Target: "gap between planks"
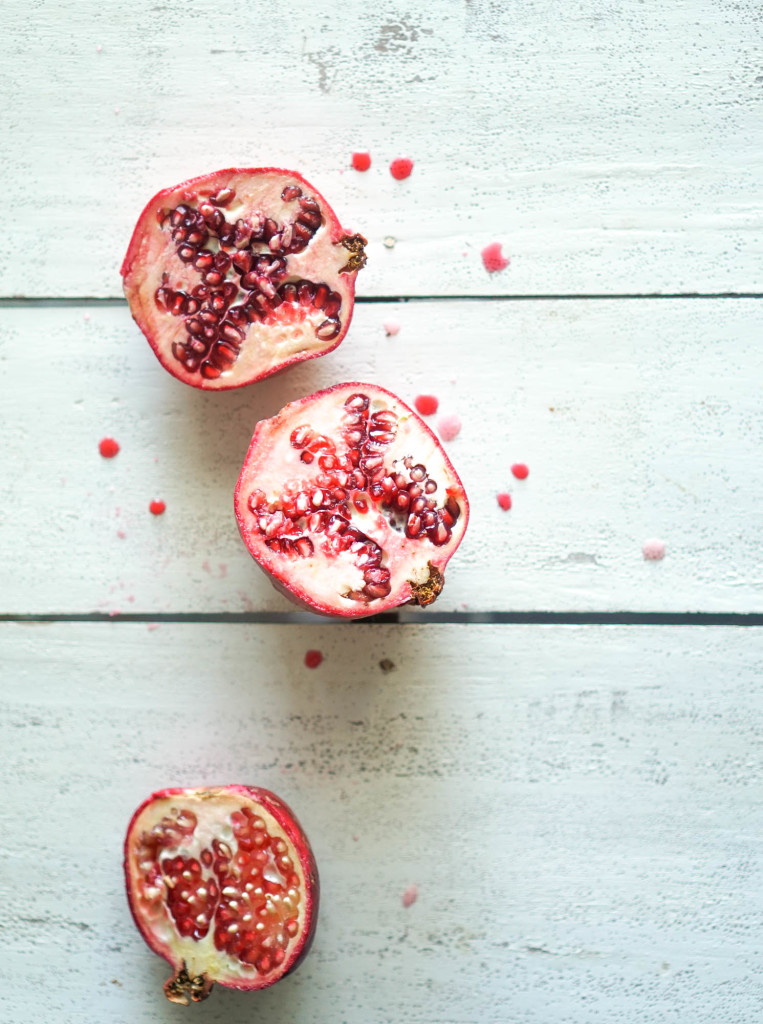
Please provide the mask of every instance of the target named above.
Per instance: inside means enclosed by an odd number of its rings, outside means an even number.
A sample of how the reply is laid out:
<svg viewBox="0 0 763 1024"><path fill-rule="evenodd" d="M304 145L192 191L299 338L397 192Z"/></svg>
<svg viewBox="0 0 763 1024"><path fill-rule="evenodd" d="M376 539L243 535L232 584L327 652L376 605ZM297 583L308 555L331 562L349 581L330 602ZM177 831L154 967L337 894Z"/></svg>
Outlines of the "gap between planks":
<svg viewBox="0 0 763 1024"><path fill-rule="evenodd" d="M425 302L523 302L546 301L607 301L699 299L707 300L730 299L763 299L763 292L720 292L710 293L688 292L670 293L609 293L486 295L465 294L461 295L433 295L355 296L355 304L370 304ZM88 306L115 307L127 305L126 299L119 297L32 297L0 297L0 309L8 308L65 307Z"/></svg>
<svg viewBox="0 0 763 1024"><path fill-rule="evenodd" d="M348 624L382 625L393 624L422 626L450 624L543 625L582 625L763 627L763 613L727 613L603 612L430 612L424 615L403 610L359 619L330 619L304 612L178 613L124 613L112 614L101 612L82 613L0 614L0 623L125 622L129 623L280 624L334 626Z"/></svg>

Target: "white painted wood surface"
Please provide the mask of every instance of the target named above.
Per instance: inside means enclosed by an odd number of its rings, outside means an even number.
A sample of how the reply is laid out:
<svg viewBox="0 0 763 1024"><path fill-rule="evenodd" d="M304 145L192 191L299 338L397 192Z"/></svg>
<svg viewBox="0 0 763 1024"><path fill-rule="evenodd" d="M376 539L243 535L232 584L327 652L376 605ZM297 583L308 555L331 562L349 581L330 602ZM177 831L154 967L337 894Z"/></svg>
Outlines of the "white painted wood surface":
<svg viewBox="0 0 763 1024"><path fill-rule="evenodd" d="M756 300L670 300L630 301L456 302L360 305L348 338L335 353L257 385L226 394L202 394L175 381L161 368L124 307L0 309L0 354L6 391L0 541L7 576L0 599L0 613L289 611L294 607L274 591L243 547L232 512L232 491L256 420L276 413L286 402L343 379L367 379L389 387L407 401L432 390L464 421L461 436L446 446L471 498L472 517L465 541L451 562L438 610L762 611L761 522L763 479L755 470L762 448L760 305ZM666 540L669 554L661 564L644 562L641 543L654 535ZM115 436L123 449L113 461L101 459L96 445L102 436ZM515 481L508 467L518 460L531 466L527 481ZM513 492L513 509L501 512L495 494L504 488ZM167 502L166 514L157 520L147 509L154 497ZM402 325L399 335L387 339L382 324L393 317Z"/></svg>
<svg viewBox="0 0 763 1024"><path fill-rule="evenodd" d="M238 3L66 0L53 4L8 0L3 4L2 137L7 200L6 243L0 256L0 295L106 296L119 294L118 268L139 211L154 192L196 174L235 164L296 166L325 194L347 226L365 233L372 244L360 291L367 295L531 294L758 291L761 285L763 75L759 0L525 0L508 4L493 0L378 0L373 5L293 0L287 7L261 2ZM512 260L509 270L489 277L480 263L480 249L499 240ZM396 183L386 168L403 154L416 162L411 179ZM370 150L374 167L364 176L348 169L352 151ZM388 235L398 239L392 251L381 244Z"/></svg>
<svg viewBox="0 0 763 1024"><path fill-rule="evenodd" d="M449 569L439 611L763 612L760 300L581 300L587 294L761 292L763 73L759 0L521 0L447 0L215 5L192 0L4 2L0 84L7 241L0 251L0 299L119 297L118 268L139 209L157 189L218 166L270 164L298 167L371 244L359 295L415 300L360 304L347 341L332 355L235 394L199 395L163 373L122 305L0 305L0 614L288 612L248 557L231 514L233 486L255 421L298 396L343 379L372 379L407 398L433 390L465 426L448 449L472 499L472 527ZM316 948L297 974L259 997L219 991L192 1015L204 1022L479 1024L753 1024L761 1007L761 630L721 628L139 624L0 624L2 1023L158 1024L181 1017L160 995L166 967L145 948L126 913L120 873L122 831L137 802L161 785L248 781L271 786L293 804L311 834L323 876L323 904ZM498 240L512 264L488 276L479 250ZM640 545L652 535L668 542L663 563L644 563ZM416 161L411 179L395 183L386 168L402 154ZM364 149L374 160L365 176L348 168L351 152ZM112 463L96 454L104 434L123 445ZM493 296L579 296L567 301L490 301ZM318 671L302 666L309 647L327 656ZM509 476L513 461L531 465L527 482ZM407 911L400 895L413 882L421 896ZM497 490L512 490L513 510L498 510ZM168 502L163 518L147 513L153 497Z"/></svg>
<svg viewBox="0 0 763 1024"><path fill-rule="evenodd" d="M166 966L143 945L124 903L120 866L123 831L134 807L156 786L245 780L270 786L292 803L312 839L322 876L322 908L314 951L296 974L261 996L218 991L192 1014L198 1021L407 1022L414 1024L582 1024L678 1020L717 1024L752 1024L763 999L761 947L761 639L750 629L347 625L343 627L167 625L70 624L3 625L2 776L4 1022L61 1021L155 1024L182 1016L160 994ZM301 664L306 648L322 648L325 663L313 672ZM401 894L413 882L419 886L418 902L404 910ZM385 676L377 664L385 657L397 666Z"/></svg>

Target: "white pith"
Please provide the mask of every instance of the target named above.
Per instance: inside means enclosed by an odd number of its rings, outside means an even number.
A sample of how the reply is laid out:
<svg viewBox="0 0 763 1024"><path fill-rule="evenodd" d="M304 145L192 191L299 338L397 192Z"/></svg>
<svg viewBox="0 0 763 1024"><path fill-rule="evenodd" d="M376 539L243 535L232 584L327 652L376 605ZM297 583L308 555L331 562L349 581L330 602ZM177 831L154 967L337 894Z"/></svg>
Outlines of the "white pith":
<svg viewBox="0 0 763 1024"><path fill-rule="evenodd" d="M408 538L404 532L405 516L401 519L403 530L394 529L381 507L363 491L370 510L366 513L359 512L350 501L352 525L383 548L382 565L390 570L392 591L388 597L368 603L368 613L411 599L411 584L423 584L430 578L430 563L442 570L463 536L468 521L462 487L438 443L414 413L388 393L370 385L352 383L288 405L276 417L258 424L237 491L237 514L247 533L247 541L261 565L293 592L310 595L310 603L332 615L360 606L361 601L343 596L364 586L363 573L351 552L329 553L326 535L303 530L316 547L312 556L293 559L271 552L255 528L256 516L248 509L248 497L255 488L264 492L268 503L280 505L286 487L291 481L295 490L315 490L315 478L321 471L317 460L306 466L289 438L296 427L306 425L336 442L338 457L346 452L341 442L344 402L353 393L367 394L371 400L370 413L387 408L397 414L396 438L384 449L385 471L407 473L402 460L409 456L426 467L428 476L436 481L439 488L430 495L441 508L451 493L457 498L461 513L446 544L437 547L428 537Z"/></svg>
<svg viewBox="0 0 763 1024"><path fill-rule="evenodd" d="M185 964L190 976L205 975L212 980L261 978L256 968L216 949L214 943L214 920L205 937L198 940L180 935L165 905L166 885L148 885L144 873L149 864L141 865L137 840L143 832L148 832L175 809L189 809L197 816L197 824L193 834L180 846L162 848L159 856L162 861L179 855L199 859L202 850L210 847L212 839L217 838L228 844L234 858L239 847L229 822L231 813L247 805L264 820L268 834L283 839L300 881L298 904L286 896L284 900L268 898L268 911L284 920L296 916L300 929L287 947L287 960L295 945L300 942L304 924L306 884L300 858L292 842L272 814L261 804L237 792L229 794L222 790L207 790L200 793L190 792L156 799L146 806L133 824L131 835L133 839L128 852L128 867L131 901L138 916L152 936L152 947L179 968ZM263 873L268 880L285 882L270 852L272 861ZM213 869L202 867L203 878L219 882Z"/></svg>
<svg viewBox="0 0 763 1024"><path fill-rule="evenodd" d="M341 229L326 205L305 183L285 173L269 173L226 175L224 181L214 174L209 185L197 181L193 195L182 187L162 197L155 207L143 215L144 225L139 251L125 279L125 290L134 316L142 330L148 334L163 362L180 378L213 389L227 388L274 372L286 361L333 349L349 318L355 272L340 274L351 254L340 243ZM321 209L322 223L302 253L287 255L288 273L281 283L309 280L315 284L324 283L343 298L337 317L342 325L339 336L323 341L314 332L327 318L321 310L293 305L298 318L290 323L287 302L273 312L270 323L255 322L244 328L246 335L235 363L217 378L202 380L198 371L190 372L171 354L174 341L185 344L190 340L184 325L186 317L173 315L157 307L154 296L161 286L186 291L202 283L199 271L180 260L168 226L160 227L156 215L163 209L168 213L182 203L195 207L201 199L225 185L235 189L235 199L221 210L229 224L256 211L282 224L294 222L299 211L298 201L284 202L280 195L287 185L297 185L305 196L314 196ZM218 239L210 237L203 247L213 252L219 249ZM253 244L254 252L271 252L265 242ZM225 279L238 282L241 278L230 270ZM241 290L232 305L240 304L247 293Z"/></svg>

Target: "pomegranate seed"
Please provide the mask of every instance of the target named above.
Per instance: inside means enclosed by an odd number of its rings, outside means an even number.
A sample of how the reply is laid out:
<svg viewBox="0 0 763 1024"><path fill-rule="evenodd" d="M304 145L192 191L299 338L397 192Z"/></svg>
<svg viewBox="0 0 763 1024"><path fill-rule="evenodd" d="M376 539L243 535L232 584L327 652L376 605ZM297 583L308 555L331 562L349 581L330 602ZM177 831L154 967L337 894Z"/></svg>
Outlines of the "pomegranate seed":
<svg viewBox="0 0 763 1024"><path fill-rule="evenodd" d="M110 459L115 457L120 450L119 444L113 438L105 437L99 443L99 452L102 457Z"/></svg>
<svg viewBox="0 0 763 1024"><path fill-rule="evenodd" d="M410 176L413 168L413 162L407 158L398 158L390 163L390 172L396 180L403 180Z"/></svg>
<svg viewBox="0 0 763 1024"><path fill-rule="evenodd" d="M318 211L303 211L298 218L298 222L315 231L317 230L321 223L321 217Z"/></svg>
<svg viewBox="0 0 763 1024"><path fill-rule="evenodd" d="M367 171L371 165L371 158L369 152L357 152L352 154L352 166L355 170L363 172Z"/></svg>
<svg viewBox="0 0 763 1024"><path fill-rule="evenodd" d="M516 463L511 466L511 471L516 479L523 480L527 478L529 474L529 469L527 465L523 463Z"/></svg>
<svg viewBox="0 0 763 1024"><path fill-rule="evenodd" d="M318 650L311 649L306 652L304 660L306 667L313 669L318 667L323 662L323 654Z"/></svg>
<svg viewBox="0 0 763 1024"><path fill-rule="evenodd" d="M235 196L235 191L229 187L221 189L214 195L210 197L210 202L218 206L225 206L229 204Z"/></svg>
<svg viewBox="0 0 763 1024"><path fill-rule="evenodd" d="M435 396L423 394L416 397L414 401L414 405L417 411L423 416L427 416L434 415L437 411L439 407L439 401Z"/></svg>
<svg viewBox="0 0 763 1024"><path fill-rule="evenodd" d="M317 337L322 340L331 340L339 334L341 327L340 322L335 319L327 319L322 322L315 331Z"/></svg>
<svg viewBox="0 0 763 1024"><path fill-rule="evenodd" d="M411 514L408 518L406 526L406 533L408 537L415 538L420 534L422 529L422 522L420 517L415 514Z"/></svg>
<svg viewBox="0 0 763 1024"><path fill-rule="evenodd" d="M149 506L149 509L152 515L157 516L162 515L166 509L166 505L164 501L158 500L152 500Z"/></svg>
<svg viewBox="0 0 763 1024"><path fill-rule="evenodd" d="M503 492L497 494L497 500L500 507L505 511L511 510L512 505L511 494Z"/></svg>
<svg viewBox="0 0 763 1024"><path fill-rule="evenodd" d="M302 191L300 187L295 185L289 185L284 188L281 194L281 199L286 202L292 201L298 198L302 195Z"/></svg>

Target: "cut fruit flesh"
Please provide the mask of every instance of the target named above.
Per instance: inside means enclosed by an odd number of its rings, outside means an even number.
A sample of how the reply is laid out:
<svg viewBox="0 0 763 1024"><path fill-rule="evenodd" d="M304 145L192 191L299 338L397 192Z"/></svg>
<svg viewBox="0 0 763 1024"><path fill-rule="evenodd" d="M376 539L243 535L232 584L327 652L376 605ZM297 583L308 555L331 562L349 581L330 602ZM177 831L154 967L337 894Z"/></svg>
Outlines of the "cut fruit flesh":
<svg viewBox="0 0 763 1024"><path fill-rule="evenodd" d="M365 262L363 237L346 232L325 200L298 173L271 168L225 170L187 181L152 198L140 217L122 267L125 291L133 316L164 366L179 379L202 389L227 389L256 381L298 361L325 354L341 343L352 316L355 276Z"/></svg>
<svg viewBox="0 0 763 1024"><path fill-rule="evenodd" d="M274 418L258 423L236 490L235 505L239 527L252 555L291 599L321 614L349 617L369 616L407 602L430 604L441 590L444 568L463 537L468 520L468 505L463 486L436 437L415 413L391 393L375 385L354 382L336 386L288 405Z"/></svg>
<svg viewBox="0 0 763 1024"><path fill-rule="evenodd" d="M250 989L267 987L294 968L307 951L314 930L317 907L317 873L309 844L289 809L274 795L262 789L233 786L210 789L168 790L156 794L139 809L130 824L125 849L125 865L129 902L137 924L150 947L170 962L177 971L164 988L169 999L180 1002L203 1000L215 982L228 987Z"/></svg>

